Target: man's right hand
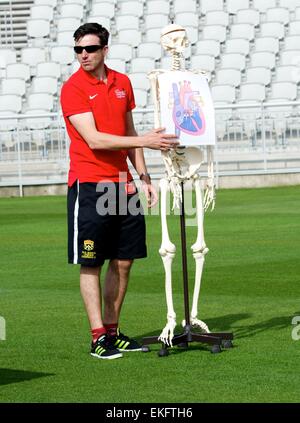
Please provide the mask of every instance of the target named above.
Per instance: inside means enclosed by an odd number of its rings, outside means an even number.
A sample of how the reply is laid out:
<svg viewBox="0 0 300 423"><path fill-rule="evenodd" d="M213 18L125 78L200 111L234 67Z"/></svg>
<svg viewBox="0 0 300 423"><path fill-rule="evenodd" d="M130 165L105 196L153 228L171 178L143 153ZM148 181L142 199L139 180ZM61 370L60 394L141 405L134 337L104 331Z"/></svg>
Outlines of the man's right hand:
<svg viewBox="0 0 300 423"><path fill-rule="evenodd" d="M161 133L166 129L164 128L157 128L147 133L142 136L144 143L143 147L146 148L157 150L166 151L170 150L171 148L175 148L180 144L176 135L174 134L165 134Z"/></svg>

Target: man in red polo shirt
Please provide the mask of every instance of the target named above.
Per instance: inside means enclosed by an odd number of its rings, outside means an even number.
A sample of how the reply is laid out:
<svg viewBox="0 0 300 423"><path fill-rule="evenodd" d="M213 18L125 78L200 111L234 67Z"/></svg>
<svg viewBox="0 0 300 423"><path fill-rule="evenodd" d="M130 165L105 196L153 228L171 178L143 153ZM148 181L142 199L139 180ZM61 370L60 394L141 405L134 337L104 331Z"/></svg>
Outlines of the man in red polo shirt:
<svg viewBox="0 0 300 423"><path fill-rule="evenodd" d="M139 175L150 207L157 203L157 194L151 183L144 159L143 148L155 149L165 151L178 145L175 134L162 134L163 128L156 129L142 136L138 136L135 130L131 110L135 107L134 96L130 82L127 76L108 68L104 63L108 50L109 31L97 23L88 23L79 27L74 33L75 45L74 49L81 68L64 83L61 93L61 104L70 140L70 166L68 184L68 245L69 263L80 264L80 288L90 325L92 336L91 354L97 358L110 359L121 357L123 351L141 351L139 343L121 333L118 326L120 313L127 287L130 269L134 259L146 257L145 224L142 208L137 197L136 188L128 168L127 156ZM102 265L107 258L109 262L104 285L104 314L101 308L101 290L99 281ZM130 203L135 205L133 212Z"/></svg>

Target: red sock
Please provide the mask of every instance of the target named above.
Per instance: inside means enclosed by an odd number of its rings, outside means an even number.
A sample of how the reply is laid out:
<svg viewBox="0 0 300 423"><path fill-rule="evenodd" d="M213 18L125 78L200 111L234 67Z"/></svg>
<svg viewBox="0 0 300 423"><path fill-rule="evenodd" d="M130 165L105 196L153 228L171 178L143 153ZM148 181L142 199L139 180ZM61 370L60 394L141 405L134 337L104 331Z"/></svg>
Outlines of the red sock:
<svg viewBox="0 0 300 423"><path fill-rule="evenodd" d="M97 341L98 338L106 333L106 331L105 327L99 327L101 328L96 328L91 330L92 338L93 339L93 343Z"/></svg>
<svg viewBox="0 0 300 423"><path fill-rule="evenodd" d="M117 335L118 323L113 323L111 324L104 324L104 326L108 335L113 337Z"/></svg>

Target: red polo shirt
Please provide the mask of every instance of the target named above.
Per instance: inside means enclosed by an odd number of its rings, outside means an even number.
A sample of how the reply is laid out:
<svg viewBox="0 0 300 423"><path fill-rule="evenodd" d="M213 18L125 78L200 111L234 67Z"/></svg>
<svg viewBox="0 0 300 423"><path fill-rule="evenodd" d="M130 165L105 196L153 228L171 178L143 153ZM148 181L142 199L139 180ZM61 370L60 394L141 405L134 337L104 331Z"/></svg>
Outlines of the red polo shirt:
<svg viewBox="0 0 300 423"><path fill-rule="evenodd" d="M128 169L127 160L128 152L126 149L122 150L92 150L70 122L68 118L69 116L88 112L92 112L94 117L96 126L98 131L121 136L126 135L126 113L135 107L134 95L130 81L128 77L105 66L107 78L107 84L97 79L81 68L75 73L64 83L61 93L61 105L70 141L70 168L69 172L68 185L72 186L77 179L81 182L98 182L102 180L110 180L114 182L120 182L119 172L125 172L127 181L133 179Z"/></svg>

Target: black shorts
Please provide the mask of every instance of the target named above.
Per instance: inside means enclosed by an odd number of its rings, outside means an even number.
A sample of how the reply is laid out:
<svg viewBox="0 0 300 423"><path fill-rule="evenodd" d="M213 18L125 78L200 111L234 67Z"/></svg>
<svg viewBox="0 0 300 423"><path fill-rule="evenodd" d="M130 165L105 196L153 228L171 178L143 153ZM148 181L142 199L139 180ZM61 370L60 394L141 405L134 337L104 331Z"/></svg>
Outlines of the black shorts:
<svg viewBox="0 0 300 423"><path fill-rule="evenodd" d="M145 240L146 236L144 213L138 197L137 190L133 182L128 184L111 182L107 183L81 183L77 181L68 190L68 263L79 264L86 266L101 266L106 259L133 259L146 257L147 253Z"/></svg>

